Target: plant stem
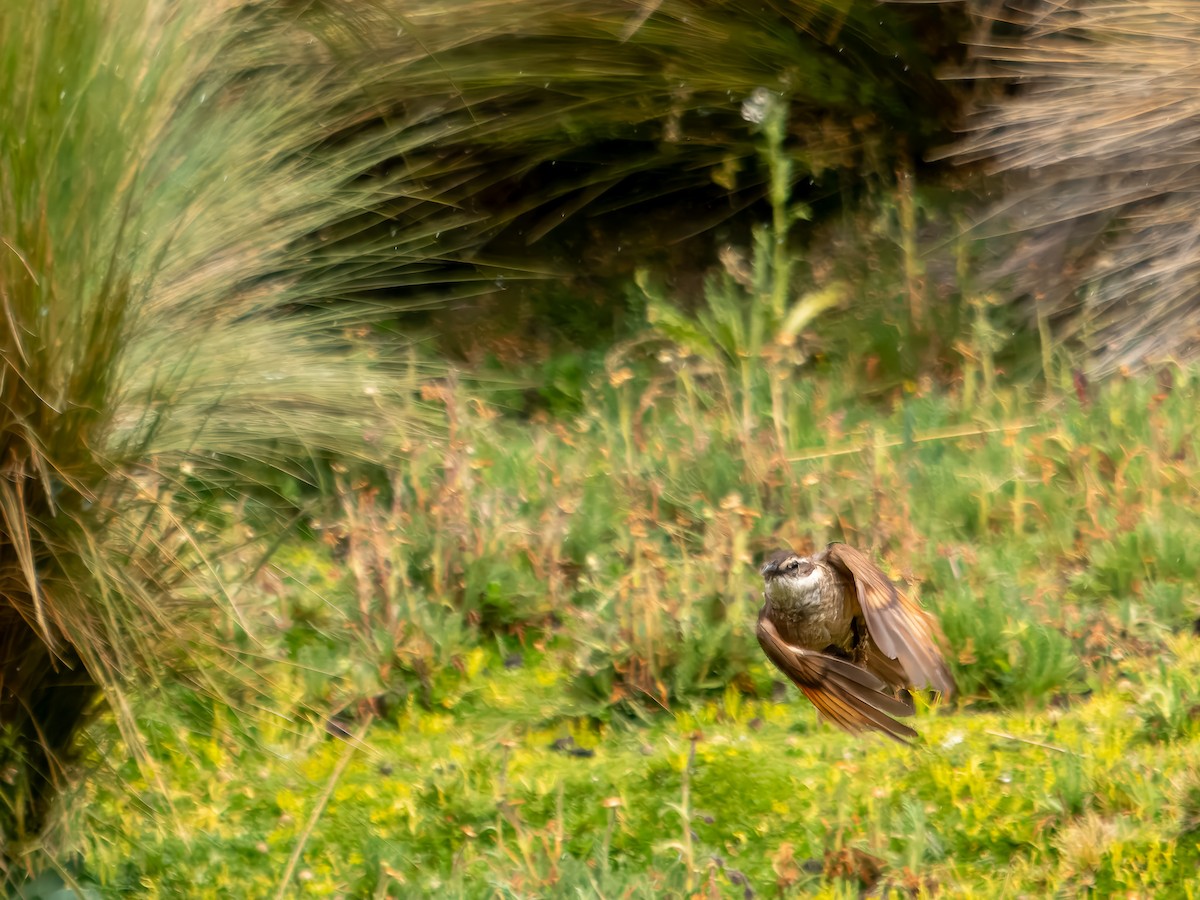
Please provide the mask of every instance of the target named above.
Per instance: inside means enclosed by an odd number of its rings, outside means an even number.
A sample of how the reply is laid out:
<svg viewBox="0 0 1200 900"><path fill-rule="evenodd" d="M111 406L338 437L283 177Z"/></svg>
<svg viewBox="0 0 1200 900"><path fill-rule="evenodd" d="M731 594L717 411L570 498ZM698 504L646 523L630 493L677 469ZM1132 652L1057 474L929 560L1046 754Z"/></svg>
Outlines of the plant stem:
<svg viewBox="0 0 1200 900"><path fill-rule="evenodd" d="M1044 381L1047 394L1052 390L1053 380L1052 367L1053 341L1048 317L1046 313L1044 304L1038 303L1037 308L1036 319L1039 338Z"/></svg>
<svg viewBox="0 0 1200 900"><path fill-rule="evenodd" d="M364 739L374 719L374 714L368 711L356 734L347 742L345 748L316 803L287 863L275 896L276 900L282 900L292 879L305 847L336 786Z"/></svg>
<svg viewBox="0 0 1200 900"><path fill-rule="evenodd" d="M791 262L787 246L789 219L788 201L790 192L791 164L785 153L784 144L787 128L787 104L781 103L768 114L765 125L772 211L773 262L772 267L772 311L775 324L781 322L784 316L790 279Z"/></svg>
<svg viewBox="0 0 1200 900"><path fill-rule="evenodd" d="M925 305L921 282L921 264L918 253L916 205L913 174L907 163L902 163L896 174L902 253L906 292L908 296L911 322L915 332L920 333L925 319Z"/></svg>
<svg viewBox="0 0 1200 900"><path fill-rule="evenodd" d="M603 873L607 876L610 868L610 852L611 840L615 825L616 813L616 808L608 808L608 817L605 832L603 837L601 863Z"/></svg>
<svg viewBox="0 0 1200 900"><path fill-rule="evenodd" d="M694 762L696 747L699 737L699 732L692 734L687 761L681 778L681 797L680 812L683 829L683 844L685 861L687 869L686 889L689 893L694 889L695 862L694 857L694 849L692 839L690 797L690 775Z"/></svg>

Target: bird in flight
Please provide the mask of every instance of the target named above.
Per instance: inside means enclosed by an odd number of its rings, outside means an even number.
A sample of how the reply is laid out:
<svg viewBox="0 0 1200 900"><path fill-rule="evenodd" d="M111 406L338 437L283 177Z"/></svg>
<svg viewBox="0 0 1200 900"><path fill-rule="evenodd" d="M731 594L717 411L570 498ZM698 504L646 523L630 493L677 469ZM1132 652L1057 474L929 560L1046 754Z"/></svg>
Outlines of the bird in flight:
<svg viewBox="0 0 1200 900"><path fill-rule="evenodd" d="M955 691L953 678L938 645L939 629L930 616L879 569L866 554L843 543L834 543L808 558L783 549L775 554L760 568L764 581L764 601L757 622L757 637L768 659L804 693L823 716L850 733L877 730L902 743L917 736L915 730L895 719L915 712L906 689L930 687L948 697Z"/></svg>

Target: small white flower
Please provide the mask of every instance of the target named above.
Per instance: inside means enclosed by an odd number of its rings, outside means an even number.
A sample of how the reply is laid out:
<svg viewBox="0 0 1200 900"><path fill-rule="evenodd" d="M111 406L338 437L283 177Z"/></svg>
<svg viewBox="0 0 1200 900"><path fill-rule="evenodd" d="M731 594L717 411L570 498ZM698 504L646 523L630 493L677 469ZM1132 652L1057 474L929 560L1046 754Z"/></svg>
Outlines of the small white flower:
<svg viewBox="0 0 1200 900"><path fill-rule="evenodd" d="M775 98L771 91L764 87L758 87L743 102L741 108L741 115L743 119L753 124L762 124Z"/></svg>

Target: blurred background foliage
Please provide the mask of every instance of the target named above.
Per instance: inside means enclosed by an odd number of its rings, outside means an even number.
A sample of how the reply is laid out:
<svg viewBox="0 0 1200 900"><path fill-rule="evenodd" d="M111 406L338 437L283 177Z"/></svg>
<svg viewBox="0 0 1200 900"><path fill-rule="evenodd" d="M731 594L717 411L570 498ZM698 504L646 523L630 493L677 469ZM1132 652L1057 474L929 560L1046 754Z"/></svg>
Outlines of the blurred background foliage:
<svg viewBox="0 0 1200 900"><path fill-rule="evenodd" d="M684 739L688 763L651 763L647 797L663 785L683 822L681 841L657 850L621 796L564 811L563 782L521 781L527 818L511 803L507 764L543 742L580 759L600 740L715 722L795 737L775 702L779 687L749 633L758 598L752 564L783 540L805 549L841 538L871 549L921 592L943 623L965 713L1044 719L1097 693L1096 716L1115 736L1104 752L1191 740L1196 660L1183 639L1197 621L1195 300L1193 15L1176 3L879 4L845 0L505 0L234 0L183 6L163 0L65 1L0 11L0 444L0 812L5 880L26 890L220 892L255 879L255 891L405 895L406 874L344 847L319 820L350 760L325 749L327 736L407 734L444 759L443 730L486 722L479 743L405 795L407 855L433 873L418 889L431 892L467 870L522 892L592 885L598 893L808 885L789 848L755 844L752 878L714 854L721 842L688 799L698 738ZM907 788L948 801L871 818L872 847L913 875L956 855L1029 865L1035 886L1129 888L1194 864L1194 852L1151 861L1136 878L1082 848L1152 845L1163 818L1136 835L1096 815L1156 809L1193 828L1195 798L1178 778L1116 801L1106 776L1064 763L1043 784L1042 854L1016 859L1020 845L954 799L987 788L959 780L941 761L905 775ZM252 786L199 807L191 777L253 778L258 765L276 790L260 809ZM809 823L801 849L831 892L845 861ZM221 811L268 835L189 840L182 809L219 830ZM566 817L601 841L561 851ZM1137 699L1134 725L1114 727L1116 697ZM464 863L465 846L487 827L496 843ZM272 768L310 753L312 779ZM997 820L1020 831L1031 812L1013 805ZM297 868L309 840L329 871ZM1083 717L1065 730L1085 743L1094 725ZM327 777L324 800L292 792ZM197 882L209 850L230 857ZM380 799L358 774L363 807ZM1164 771L1187 770L1168 748Z"/></svg>

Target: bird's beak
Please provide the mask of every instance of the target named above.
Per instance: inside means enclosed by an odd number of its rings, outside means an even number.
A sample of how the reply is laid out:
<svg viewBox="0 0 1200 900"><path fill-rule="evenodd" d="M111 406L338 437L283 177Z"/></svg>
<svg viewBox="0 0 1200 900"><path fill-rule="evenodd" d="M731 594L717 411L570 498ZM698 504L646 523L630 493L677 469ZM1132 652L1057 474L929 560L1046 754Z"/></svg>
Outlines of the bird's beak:
<svg viewBox="0 0 1200 900"><path fill-rule="evenodd" d="M774 561L769 561L763 565L760 570L760 574L765 578L775 575L778 571L778 564Z"/></svg>

